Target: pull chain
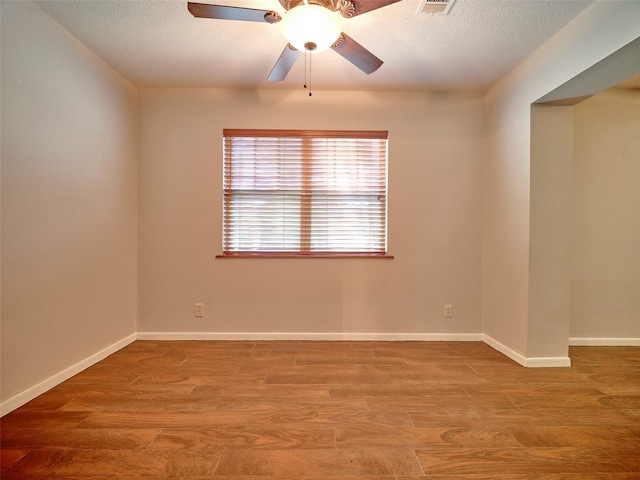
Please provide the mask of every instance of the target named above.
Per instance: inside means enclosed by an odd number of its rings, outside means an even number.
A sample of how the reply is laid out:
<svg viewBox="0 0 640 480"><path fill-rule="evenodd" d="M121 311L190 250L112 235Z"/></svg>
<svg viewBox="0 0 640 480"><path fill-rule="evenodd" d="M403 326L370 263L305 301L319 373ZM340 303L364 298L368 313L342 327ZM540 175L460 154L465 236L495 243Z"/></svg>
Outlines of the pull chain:
<svg viewBox="0 0 640 480"><path fill-rule="evenodd" d="M313 96L312 95L311 81L312 73L312 55L313 54L309 53L309 97Z"/></svg>
<svg viewBox="0 0 640 480"><path fill-rule="evenodd" d="M307 70L308 72L307 64L307 60L308 52L305 48L304 55L304 59L305 63L304 70L305 76L304 85L303 85L306 90L307 88Z"/></svg>
<svg viewBox="0 0 640 480"><path fill-rule="evenodd" d="M305 89L309 88L309 96L311 97L312 96L311 85L311 74L312 56L311 52L309 50L305 50L305 80L304 87ZM308 59L308 68L307 65L307 57Z"/></svg>

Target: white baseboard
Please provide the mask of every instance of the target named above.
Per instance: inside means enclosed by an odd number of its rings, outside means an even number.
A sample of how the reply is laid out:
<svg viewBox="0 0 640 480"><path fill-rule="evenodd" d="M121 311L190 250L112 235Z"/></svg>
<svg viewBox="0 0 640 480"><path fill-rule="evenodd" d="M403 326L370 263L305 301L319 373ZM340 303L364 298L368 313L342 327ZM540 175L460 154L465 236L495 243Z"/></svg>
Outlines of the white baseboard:
<svg viewBox="0 0 640 480"><path fill-rule="evenodd" d="M640 338L569 338L569 346L640 346Z"/></svg>
<svg viewBox="0 0 640 480"><path fill-rule="evenodd" d="M137 337L136 334L132 334L60 372L32 387L16 395L0 404L0 416L3 416L20 407L42 394L91 366L135 341Z"/></svg>
<svg viewBox="0 0 640 480"><path fill-rule="evenodd" d="M527 358L526 364L525 366L529 368L557 367L571 367L571 360L568 356L566 357L533 357Z"/></svg>
<svg viewBox="0 0 640 480"><path fill-rule="evenodd" d="M285 332L138 332L137 340L208 340L212 341L231 340L263 341L267 340L312 341L462 341L482 341L482 334L432 334L410 333L321 333L299 332L295 333Z"/></svg>
<svg viewBox="0 0 640 480"><path fill-rule="evenodd" d="M483 337L483 341L490 346L499 352L505 355L521 365L526 366L526 357L511 349L489 336L485 334Z"/></svg>
<svg viewBox="0 0 640 480"><path fill-rule="evenodd" d="M382 333L318 333L300 332L296 333L278 332L139 332L123 339L32 387L5 401L0 404L0 417L5 415L25 404L38 396L137 340L246 340L250 341L271 340L314 341L456 341L464 342L469 341L483 342L525 367L567 367L571 365L570 357L538 357L528 358L513 350L487 335L468 333L464 334ZM569 338L570 346L640 346L640 338Z"/></svg>
<svg viewBox="0 0 640 480"><path fill-rule="evenodd" d="M501 343L487 335L483 335L483 341L501 353L502 353L516 362L525 367L531 368L552 367L567 367L571 366L571 361L569 357L526 357Z"/></svg>

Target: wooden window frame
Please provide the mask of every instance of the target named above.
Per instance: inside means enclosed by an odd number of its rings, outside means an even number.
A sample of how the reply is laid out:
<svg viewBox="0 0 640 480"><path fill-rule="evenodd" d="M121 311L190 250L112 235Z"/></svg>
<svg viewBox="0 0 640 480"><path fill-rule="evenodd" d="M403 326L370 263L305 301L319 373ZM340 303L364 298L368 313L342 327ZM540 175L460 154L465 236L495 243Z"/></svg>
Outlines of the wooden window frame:
<svg viewBox="0 0 640 480"><path fill-rule="evenodd" d="M262 129L223 129L225 149L223 156L224 170L223 193L223 253L217 258L393 258L387 251L388 168L388 131L340 130L284 130ZM313 139L331 139L351 139L384 140L384 164L383 162L384 174L378 174L377 180L384 182L383 189L376 200L384 202L380 216L382 234L381 238L384 248L370 251L316 251L311 248L311 203L314 197L311 172L314 155L309 152L314 150L311 146ZM233 160L233 153L228 151L228 140L241 137L260 138L268 137L282 139L300 138L302 155L300 159L301 185L299 190L300 200L299 212L300 226L299 249L278 251L264 250L245 250L231 249L227 246L231 243L230 234L232 219L230 203L235 191L232 187L231 172L232 168L230 164Z"/></svg>

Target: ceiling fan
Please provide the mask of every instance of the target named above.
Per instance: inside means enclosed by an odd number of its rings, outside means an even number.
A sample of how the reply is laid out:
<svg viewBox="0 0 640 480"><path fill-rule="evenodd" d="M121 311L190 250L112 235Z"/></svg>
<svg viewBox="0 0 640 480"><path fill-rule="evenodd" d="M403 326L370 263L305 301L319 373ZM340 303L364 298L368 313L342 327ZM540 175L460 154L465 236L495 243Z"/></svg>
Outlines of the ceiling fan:
<svg viewBox="0 0 640 480"><path fill-rule="evenodd" d="M273 24L281 22L284 34L288 42L268 77L268 81L275 82L284 80L302 52L317 52L331 48L368 75L379 69L383 62L377 57L342 31L340 24L340 16L347 19L398 2L402 0L278 0L286 12L283 17L276 11L188 2L188 10L194 17L203 18L263 22Z"/></svg>

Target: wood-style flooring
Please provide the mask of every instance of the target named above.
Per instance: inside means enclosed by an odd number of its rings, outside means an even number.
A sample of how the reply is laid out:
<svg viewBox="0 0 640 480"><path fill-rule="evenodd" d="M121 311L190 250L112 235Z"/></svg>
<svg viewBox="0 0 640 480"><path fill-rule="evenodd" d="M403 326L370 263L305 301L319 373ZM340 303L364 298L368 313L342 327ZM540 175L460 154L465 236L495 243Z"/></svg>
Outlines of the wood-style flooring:
<svg viewBox="0 0 640 480"><path fill-rule="evenodd" d="M476 480L640 480L640 347L573 347L570 352L572 368L525 369L483 343L414 342L161 342L137 341L1 419L1 478L104 479L152 479L357 480L471 479Z"/></svg>

